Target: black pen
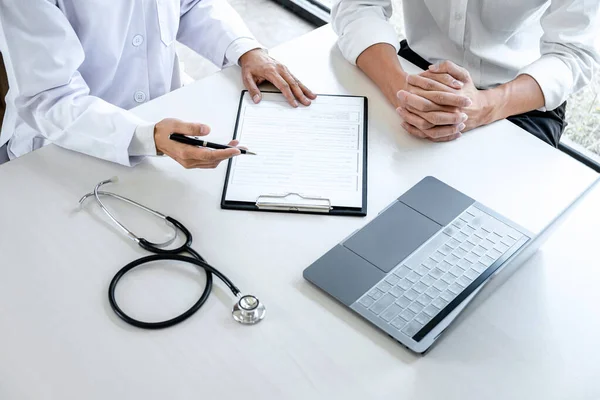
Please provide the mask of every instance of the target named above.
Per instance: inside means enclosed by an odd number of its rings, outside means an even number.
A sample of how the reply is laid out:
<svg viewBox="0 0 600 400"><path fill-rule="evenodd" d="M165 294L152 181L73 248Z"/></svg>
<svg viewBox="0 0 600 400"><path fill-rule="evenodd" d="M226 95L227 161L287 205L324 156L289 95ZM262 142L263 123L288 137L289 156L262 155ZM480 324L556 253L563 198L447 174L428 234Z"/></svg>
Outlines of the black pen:
<svg viewBox="0 0 600 400"><path fill-rule="evenodd" d="M181 134L177 133L170 134L170 139L177 142L185 144L190 145L209 148L222 150L223 149L237 148L242 153L240 154L255 155L257 154L248 150L232 146L218 144L198 139Z"/></svg>

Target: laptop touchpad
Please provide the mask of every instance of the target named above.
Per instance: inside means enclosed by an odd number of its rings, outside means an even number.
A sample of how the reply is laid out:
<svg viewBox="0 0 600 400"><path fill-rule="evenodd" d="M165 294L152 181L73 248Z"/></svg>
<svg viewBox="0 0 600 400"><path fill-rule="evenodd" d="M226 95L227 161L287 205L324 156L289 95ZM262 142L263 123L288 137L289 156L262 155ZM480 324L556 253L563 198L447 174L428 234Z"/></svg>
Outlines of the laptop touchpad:
<svg viewBox="0 0 600 400"><path fill-rule="evenodd" d="M345 242L344 246L348 248L386 273L390 271L404 259L438 231L441 226L402 203L397 202Z"/></svg>

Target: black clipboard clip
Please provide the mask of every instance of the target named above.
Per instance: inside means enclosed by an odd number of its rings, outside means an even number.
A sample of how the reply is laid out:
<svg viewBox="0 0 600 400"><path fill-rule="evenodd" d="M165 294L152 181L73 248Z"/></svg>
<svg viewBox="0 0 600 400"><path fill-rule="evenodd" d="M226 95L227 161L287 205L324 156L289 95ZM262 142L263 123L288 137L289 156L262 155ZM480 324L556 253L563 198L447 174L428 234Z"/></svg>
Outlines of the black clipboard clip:
<svg viewBox="0 0 600 400"><path fill-rule="evenodd" d="M280 211L303 212L308 212L329 213L333 208L329 199L318 197L305 196L298 193L288 193L286 194L280 194L262 195L257 198L256 206L259 210Z"/></svg>

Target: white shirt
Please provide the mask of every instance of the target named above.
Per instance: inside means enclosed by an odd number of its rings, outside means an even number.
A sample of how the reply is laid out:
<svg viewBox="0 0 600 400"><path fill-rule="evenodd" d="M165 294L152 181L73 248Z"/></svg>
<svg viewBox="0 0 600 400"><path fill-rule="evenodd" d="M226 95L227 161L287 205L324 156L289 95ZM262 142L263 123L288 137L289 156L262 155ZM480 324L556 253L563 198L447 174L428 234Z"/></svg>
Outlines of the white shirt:
<svg viewBox="0 0 600 400"><path fill-rule="evenodd" d="M403 0L403 4L406 38L411 49L431 63L448 59L468 69L476 86L485 89L510 81L521 74L528 74L537 81L545 97L545 110L553 110L564 102L570 94L584 87L590 80L599 58L594 42L599 33L600 0ZM341 0L333 7L333 26L339 37L339 47L346 58L353 63L364 50L377 43L388 43L399 49L398 35L387 21L392 14L391 0Z"/></svg>
<svg viewBox="0 0 600 400"><path fill-rule="evenodd" d="M47 0L0 0L0 47L7 69L10 90L7 99L7 110L0 137L0 146L9 141L9 157L18 157L51 142L65 148L126 165L138 162L139 156L156 154L153 132L156 121L144 121L127 110L180 87L179 67L174 43L177 39L220 67L236 63L242 54L252 49L260 47L235 11L223 0L137 0L115 1Z"/></svg>

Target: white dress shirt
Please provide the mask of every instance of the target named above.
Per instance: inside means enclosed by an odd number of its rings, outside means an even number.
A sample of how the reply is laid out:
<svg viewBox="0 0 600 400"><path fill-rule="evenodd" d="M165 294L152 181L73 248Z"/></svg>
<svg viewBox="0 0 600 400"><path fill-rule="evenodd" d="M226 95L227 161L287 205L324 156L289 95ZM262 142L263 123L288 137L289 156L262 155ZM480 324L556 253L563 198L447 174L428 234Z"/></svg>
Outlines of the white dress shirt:
<svg viewBox="0 0 600 400"><path fill-rule="evenodd" d="M522 73L533 77L542 89L545 99L545 110L553 110L564 102L570 94L584 87L590 80L599 58L594 42L599 33L600 0L403 0L403 4L406 38L411 49L430 62L435 63L442 60L449 60L468 69L476 86L485 89L510 81ZM353 63L364 50L377 43L388 43L399 49L398 35L387 21L392 14L391 0L341 0L333 7L333 26L339 37L339 47L346 58Z"/></svg>
<svg viewBox="0 0 600 400"><path fill-rule="evenodd" d="M174 43L177 39L220 67L236 63L242 54L252 49L260 47L236 12L223 0L137 0L115 1L47 0L0 0L0 47L7 69L10 90L7 99L7 110L0 137L0 147L9 140L9 157L18 157L51 142L68 149L126 165L134 164L142 155L156 155L153 133L155 121L144 121L127 110L180 87L179 67Z"/></svg>

